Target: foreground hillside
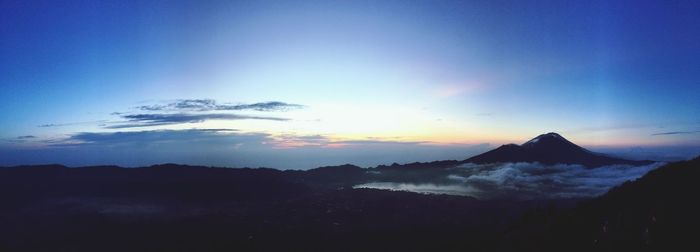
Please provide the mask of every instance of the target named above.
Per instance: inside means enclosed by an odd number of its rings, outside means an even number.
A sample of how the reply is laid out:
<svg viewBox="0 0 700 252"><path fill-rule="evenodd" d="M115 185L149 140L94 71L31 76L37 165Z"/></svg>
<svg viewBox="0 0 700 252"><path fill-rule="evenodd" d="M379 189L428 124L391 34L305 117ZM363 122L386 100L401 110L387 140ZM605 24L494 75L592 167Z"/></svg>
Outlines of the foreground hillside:
<svg viewBox="0 0 700 252"><path fill-rule="evenodd" d="M700 190L700 156L694 160L672 163L650 172L636 181L624 183L600 197L584 202L574 209L562 211L556 211L549 209L534 209L512 227L505 237L508 242L501 243L507 250L568 251L574 250L587 251L638 251L643 250L666 251L696 251L700 246L697 242L697 230L700 225L700 206L697 195Z"/></svg>
<svg viewBox="0 0 700 252"><path fill-rule="evenodd" d="M492 242L507 224L531 205L545 204L538 202L482 201L467 197L423 194L345 187L360 168L352 166L327 167L309 171L281 171L269 169L232 169L162 165L135 169L112 167L67 168L60 166L17 167L0 169L0 197L4 201L0 208L0 251L220 251L243 250L310 250L381 251L402 249L441 250L477 249Z"/></svg>
<svg viewBox="0 0 700 252"><path fill-rule="evenodd" d="M366 169L350 165L320 168L308 171L282 171L270 169L237 169L163 165L142 168L37 166L0 168L0 251L222 251L241 250L422 251L430 250L445 251L511 251L630 250L679 248L690 245L698 223L698 207L694 204L700 159L673 163L652 171L636 181L626 183L597 198L588 200L576 199L522 200L511 198L480 200L471 197L427 194L369 189L353 189L354 184L363 183L374 176L397 177L404 181L430 175L444 177L455 162L397 165Z"/></svg>

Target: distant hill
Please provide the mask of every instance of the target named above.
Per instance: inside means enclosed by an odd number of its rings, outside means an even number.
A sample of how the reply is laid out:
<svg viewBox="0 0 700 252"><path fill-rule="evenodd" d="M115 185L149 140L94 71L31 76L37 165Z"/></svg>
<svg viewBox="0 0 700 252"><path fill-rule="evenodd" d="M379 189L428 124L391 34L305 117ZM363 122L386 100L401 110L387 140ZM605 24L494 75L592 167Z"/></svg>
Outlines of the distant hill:
<svg viewBox="0 0 700 252"><path fill-rule="evenodd" d="M573 143L556 133L547 133L538 136L527 142L521 145L513 144L504 145L488 152L469 158L463 162L478 163L476 164L511 162L537 162L545 164L579 164L591 168L616 164L643 165L652 163L652 161L639 161L617 158L598 153L592 152Z"/></svg>

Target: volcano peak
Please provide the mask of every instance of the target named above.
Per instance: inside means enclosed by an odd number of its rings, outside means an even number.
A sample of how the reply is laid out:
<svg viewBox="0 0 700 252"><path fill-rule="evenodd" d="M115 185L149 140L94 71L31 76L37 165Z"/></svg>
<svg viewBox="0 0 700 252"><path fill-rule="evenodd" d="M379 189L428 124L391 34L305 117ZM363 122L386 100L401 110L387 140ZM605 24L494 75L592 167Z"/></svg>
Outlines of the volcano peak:
<svg viewBox="0 0 700 252"><path fill-rule="evenodd" d="M613 164L628 164L635 165L648 164L648 161L635 161L611 157L590 151L571 142L555 132L549 132L538 136L528 141L521 145L504 145L498 148L465 160L468 162L479 163L521 162L537 162L547 164L555 164L559 163L566 164L580 164L590 168Z"/></svg>

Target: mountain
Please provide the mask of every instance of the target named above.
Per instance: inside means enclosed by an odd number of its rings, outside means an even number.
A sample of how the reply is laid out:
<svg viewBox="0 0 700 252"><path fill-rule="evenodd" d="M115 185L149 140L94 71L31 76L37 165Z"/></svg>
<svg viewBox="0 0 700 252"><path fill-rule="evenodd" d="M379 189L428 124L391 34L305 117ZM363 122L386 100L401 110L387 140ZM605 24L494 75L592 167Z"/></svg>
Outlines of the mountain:
<svg viewBox="0 0 700 252"><path fill-rule="evenodd" d="M607 165L618 164L643 165L652 163L652 161L640 161L621 159L590 151L573 143L556 133L552 132L540 135L521 145L513 144L503 145L495 149L479 155L469 158L464 162L478 163L523 162L537 162L545 164L580 164L589 168L593 168Z"/></svg>

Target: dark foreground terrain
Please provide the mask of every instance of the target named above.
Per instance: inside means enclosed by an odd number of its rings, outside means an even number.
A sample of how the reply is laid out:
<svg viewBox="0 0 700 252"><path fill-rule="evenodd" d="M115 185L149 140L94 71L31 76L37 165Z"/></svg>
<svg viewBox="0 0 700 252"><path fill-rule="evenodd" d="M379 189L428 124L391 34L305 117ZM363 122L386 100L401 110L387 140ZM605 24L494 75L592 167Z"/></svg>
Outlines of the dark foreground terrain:
<svg viewBox="0 0 700 252"><path fill-rule="evenodd" d="M700 225L700 201L698 197L700 190L700 157L687 161L672 163L651 171L641 178L614 188L602 196L582 202L575 208L557 211L531 211L515 223L503 238L503 247L516 250L577 251L697 251L700 247L697 236Z"/></svg>
<svg viewBox="0 0 700 252"><path fill-rule="evenodd" d="M694 239L697 234L699 216L697 195L699 191L700 158L691 161L672 163L652 171L637 181L626 183L595 199L537 200L483 200L462 196L434 195L367 189L352 189L352 185L366 182L368 171L351 165L320 168L308 171L281 171L270 169L235 169L164 165L139 168L101 167L68 168L61 166L35 166L0 168L0 251L238 251L261 250L305 251L521 251L662 250L699 247ZM413 166L388 166L381 169L425 169L414 163ZM431 168L449 165L447 161L423 165Z"/></svg>

